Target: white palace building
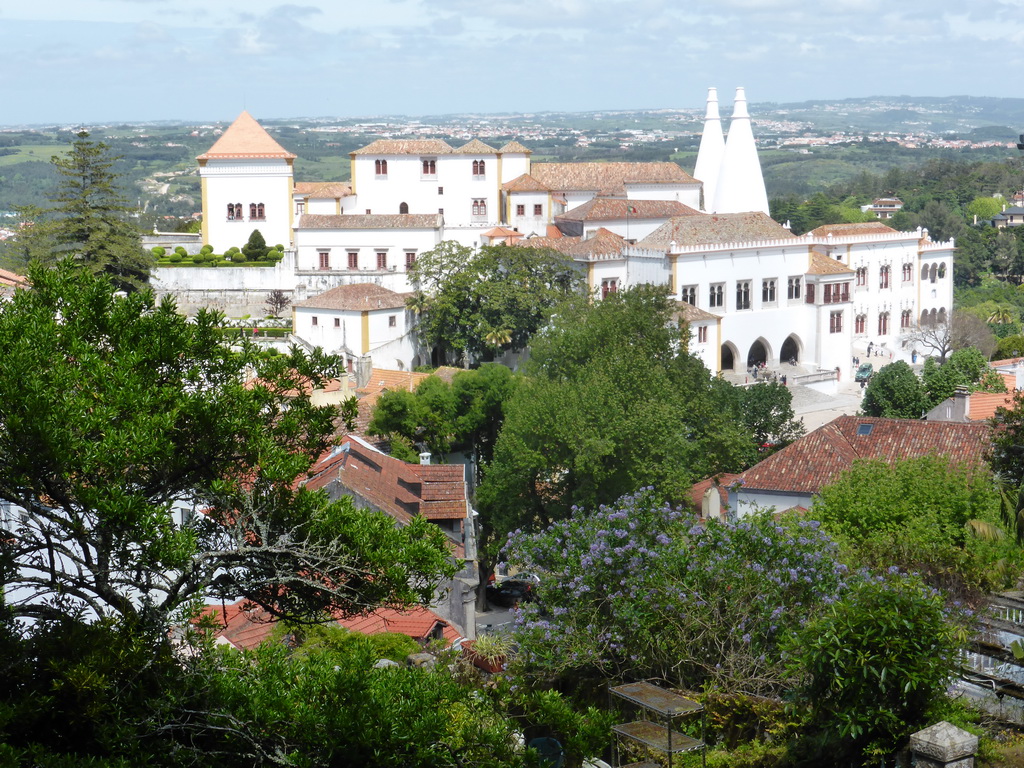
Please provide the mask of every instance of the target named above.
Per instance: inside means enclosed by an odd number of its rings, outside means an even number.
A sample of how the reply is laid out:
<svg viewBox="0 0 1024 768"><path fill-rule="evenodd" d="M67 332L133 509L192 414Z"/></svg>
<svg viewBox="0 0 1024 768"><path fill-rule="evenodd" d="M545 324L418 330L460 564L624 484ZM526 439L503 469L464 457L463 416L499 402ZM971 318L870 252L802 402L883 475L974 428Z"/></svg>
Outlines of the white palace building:
<svg viewBox="0 0 1024 768"><path fill-rule="evenodd" d="M496 149L476 139L458 147L441 140L378 140L352 153L350 182L306 183L293 180L294 155L282 147L247 113L243 113L199 159L203 206L203 240L219 252L245 243L253 229L259 229L268 243L286 245L286 258L275 268L159 268L153 276L157 291L177 294L184 308L207 302L246 312L261 306L268 290L281 289L293 298L296 336L351 358L370 355L379 367L408 368L427 359L415 340L414 316L403 309L404 294L414 289L405 272L418 256L447 239L466 245L505 244L553 248L577 263L597 297L641 283L669 284L691 326L691 348L713 372L743 370L749 363L798 361L804 366L848 370L850 358L872 342L897 356L911 355L904 341L918 323L943 320L952 309L953 242L932 242L926 231L897 232L881 222L826 226L798 238L768 217L768 202L743 88L737 92L727 137L723 135L715 89L710 89L694 179L674 163L532 163L530 150L515 140Z"/></svg>

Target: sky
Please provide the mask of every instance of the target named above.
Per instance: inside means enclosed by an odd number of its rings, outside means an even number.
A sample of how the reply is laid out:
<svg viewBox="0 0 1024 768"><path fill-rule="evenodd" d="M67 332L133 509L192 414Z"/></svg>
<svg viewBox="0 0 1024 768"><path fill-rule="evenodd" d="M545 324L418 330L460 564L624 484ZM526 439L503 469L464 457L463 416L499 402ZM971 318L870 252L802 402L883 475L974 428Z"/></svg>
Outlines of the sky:
<svg viewBox="0 0 1024 768"><path fill-rule="evenodd" d="M258 119L331 116L419 115L703 107L708 85L718 87L723 106L731 103L735 86L745 86L749 102L792 102L880 95L943 96L1022 96L1014 73L1024 68L1024 4L1019 0L358 0L317 0L285 4L271 0L0 0L0 124L79 124L160 120L229 121L245 108Z"/></svg>

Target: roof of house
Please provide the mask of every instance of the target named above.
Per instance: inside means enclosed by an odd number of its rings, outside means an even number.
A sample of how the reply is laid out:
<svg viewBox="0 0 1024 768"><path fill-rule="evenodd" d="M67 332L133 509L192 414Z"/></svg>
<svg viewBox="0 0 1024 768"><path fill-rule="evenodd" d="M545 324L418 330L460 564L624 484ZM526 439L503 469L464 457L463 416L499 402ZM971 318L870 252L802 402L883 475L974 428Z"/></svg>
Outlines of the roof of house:
<svg viewBox="0 0 1024 768"><path fill-rule="evenodd" d="M295 159L296 155L285 150L247 111L243 111L207 152L198 156L197 160L240 158L268 158Z"/></svg>
<svg viewBox="0 0 1024 768"><path fill-rule="evenodd" d="M309 198L316 199L338 199L351 195L351 185L347 182L295 182L294 187L294 194L303 195Z"/></svg>
<svg viewBox="0 0 1024 768"><path fill-rule="evenodd" d="M667 248L672 241L681 246L784 239L796 239L791 232L762 212L692 215L675 217L661 226L637 244L650 249Z"/></svg>
<svg viewBox="0 0 1024 768"><path fill-rule="evenodd" d="M531 176L541 184L553 190L566 191L593 191L600 195L625 195L627 184L656 184L661 183L700 184L674 162L585 162L581 163L532 163Z"/></svg>
<svg viewBox="0 0 1024 768"><path fill-rule="evenodd" d="M970 421L977 422L986 421L994 417L999 408L1012 409L1014 405L1015 393L1012 382L1007 386L1008 392L1000 393L974 392L970 394L969 409L967 417Z"/></svg>
<svg viewBox="0 0 1024 768"><path fill-rule="evenodd" d="M667 219L678 216L700 215L700 212L677 201L645 200L628 200L621 198L596 197L569 211L555 216L555 221L597 221L635 219Z"/></svg>
<svg viewBox="0 0 1024 768"><path fill-rule="evenodd" d="M692 486L690 492L694 510L701 511L705 493L712 487L717 487L719 492L723 507L728 504L729 489L734 486L740 476L732 473L722 473L697 482Z"/></svg>
<svg viewBox="0 0 1024 768"><path fill-rule="evenodd" d="M957 464L980 465L989 444L989 427L985 424L929 421L849 416L841 416L792 443L739 475L739 482L747 489L803 494L816 494L859 459L881 459L889 462L934 454L947 457Z"/></svg>
<svg viewBox="0 0 1024 768"><path fill-rule="evenodd" d="M853 274L856 271L839 261L815 251L810 252L809 264L807 274L816 275Z"/></svg>
<svg viewBox="0 0 1024 768"><path fill-rule="evenodd" d="M496 154L497 150L478 139L473 139L452 151L453 154L476 154L491 155Z"/></svg>
<svg viewBox="0 0 1024 768"><path fill-rule="evenodd" d="M452 154L455 150L443 140L437 139L404 140L384 139L378 139L370 144L354 151L351 155L365 155L369 154L382 155L431 155Z"/></svg>
<svg viewBox="0 0 1024 768"><path fill-rule="evenodd" d="M598 255L612 256L621 254L626 242L625 238L605 228L601 227L588 237L563 236L558 238L550 237L534 237L518 242L520 246L536 248L550 248L572 258Z"/></svg>
<svg viewBox="0 0 1024 768"><path fill-rule="evenodd" d="M831 234L834 238L846 235L865 235L870 234L893 233L898 231L880 221L876 220L871 222L831 224L822 225L812 230L809 234L818 237L826 237Z"/></svg>
<svg viewBox="0 0 1024 768"><path fill-rule="evenodd" d="M523 174L502 185L502 189L507 192L546 192L551 191L549 187L539 181L530 174Z"/></svg>
<svg viewBox="0 0 1024 768"><path fill-rule="evenodd" d="M684 320L689 323L720 322L721 317L701 309L683 301L677 302L676 318Z"/></svg>
<svg viewBox="0 0 1024 768"><path fill-rule="evenodd" d="M439 214L304 214L299 218L298 229L333 229L344 230L367 229L437 229L443 226L443 217Z"/></svg>
<svg viewBox="0 0 1024 768"><path fill-rule="evenodd" d="M27 277L5 269L0 269L0 286L15 288L27 288L30 284Z"/></svg>
<svg viewBox="0 0 1024 768"><path fill-rule="evenodd" d="M411 464L383 453L357 436L350 435L344 438L340 448L334 448L322 456L314 466L305 486L313 489L322 488L336 482L350 492L357 495L403 524L407 524L416 516L439 520L464 519L469 511L464 466L460 464Z"/></svg>
<svg viewBox="0 0 1024 768"><path fill-rule="evenodd" d="M516 153L527 154L532 154L532 151L518 141L513 140L507 143L498 150L499 153L504 154L512 154Z"/></svg>
<svg viewBox="0 0 1024 768"><path fill-rule="evenodd" d="M458 638L458 632L436 614L421 605L402 611L386 608L350 617L337 617L334 622L348 630L368 635L390 632L404 634L414 639L419 640L431 637L436 626L441 625L443 636L451 642ZM204 607L203 615L213 620L219 628L215 630L215 636L242 650L252 650L270 638L274 630L276 619L261 608L243 600L226 606L209 605Z"/></svg>
<svg viewBox="0 0 1024 768"><path fill-rule="evenodd" d="M397 293L381 286L369 282L338 286L307 300L293 304L297 308L310 308L349 311L368 311L382 309L393 309L404 308L411 293Z"/></svg>

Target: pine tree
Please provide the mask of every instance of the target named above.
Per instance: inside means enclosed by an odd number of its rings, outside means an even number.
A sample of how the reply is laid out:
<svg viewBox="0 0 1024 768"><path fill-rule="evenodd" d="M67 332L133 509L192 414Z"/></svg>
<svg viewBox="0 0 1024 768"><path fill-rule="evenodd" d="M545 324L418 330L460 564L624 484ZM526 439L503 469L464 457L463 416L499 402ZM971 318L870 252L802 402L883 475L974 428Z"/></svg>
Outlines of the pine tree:
<svg viewBox="0 0 1024 768"><path fill-rule="evenodd" d="M105 273L120 290L132 292L148 281L152 260L142 247L139 231L128 217L131 210L118 185L119 177L112 169L116 160L105 143L91 140L87 132L80 132L67 155L52 158L52 163L61 177L57 192L50 200L56 205L48 211L49 219L39 234L51 234L56 244L51 253L57 261L68 256L93 273Z"/></svg>

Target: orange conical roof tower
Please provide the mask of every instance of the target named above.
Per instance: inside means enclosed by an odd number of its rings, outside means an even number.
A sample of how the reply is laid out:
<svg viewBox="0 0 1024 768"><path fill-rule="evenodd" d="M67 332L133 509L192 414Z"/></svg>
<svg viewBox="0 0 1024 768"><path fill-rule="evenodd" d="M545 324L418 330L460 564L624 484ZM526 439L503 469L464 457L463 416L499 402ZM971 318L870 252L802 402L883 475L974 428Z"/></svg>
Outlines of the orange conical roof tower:
<svg viewBox="0 0 1024 768"><path fill-rule="evenodd" d="M247 111L243 111L208 151L196 159L200 160L238 158L266 158L295 159L296 155L285 150Z"/></svg>

